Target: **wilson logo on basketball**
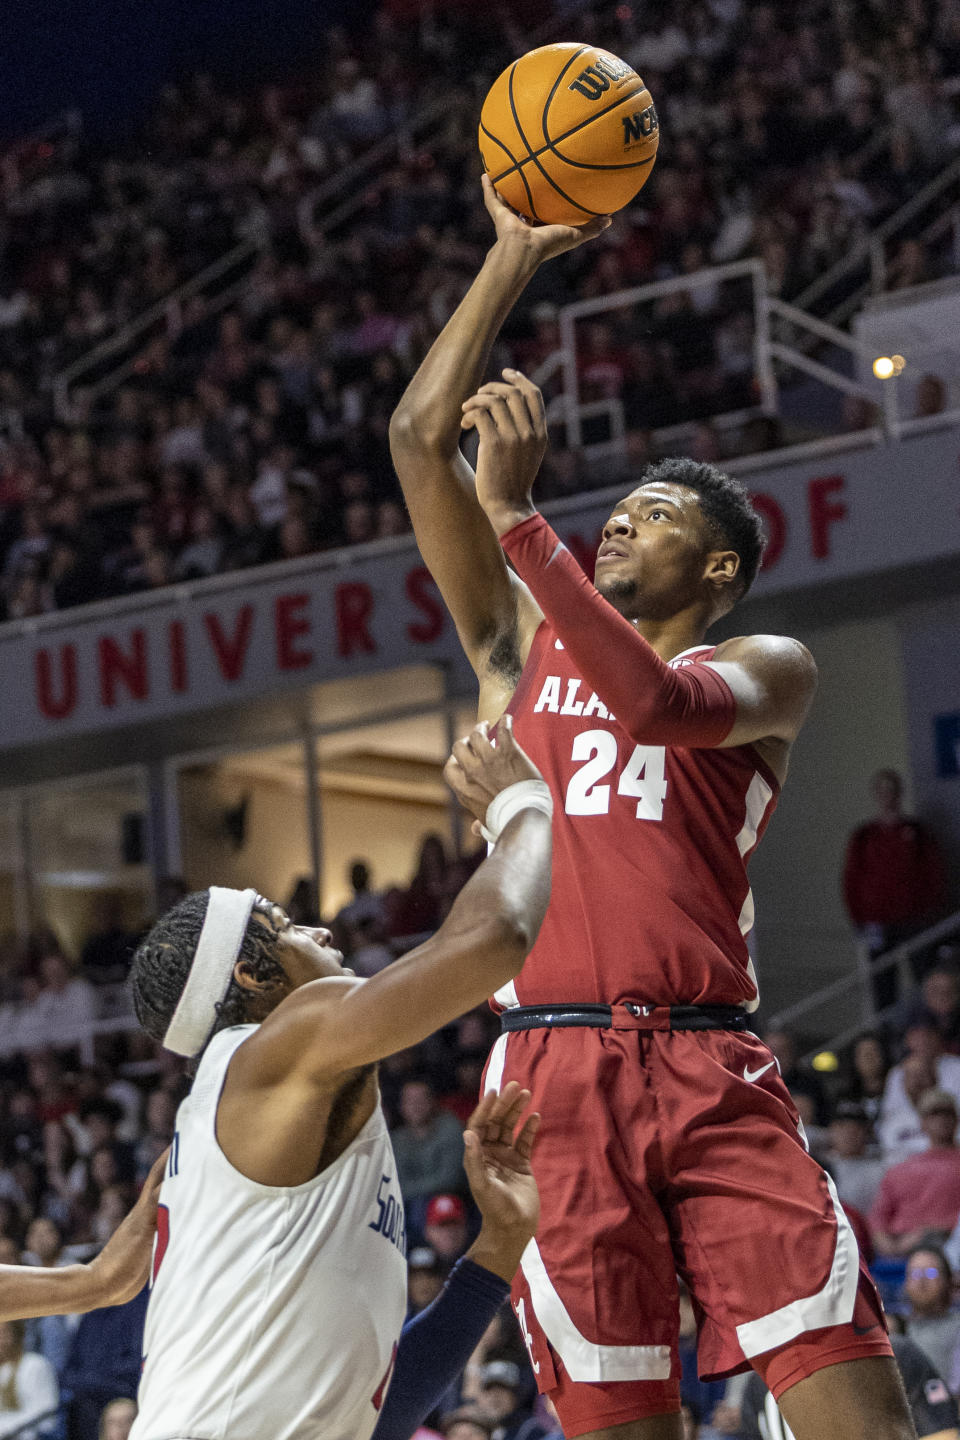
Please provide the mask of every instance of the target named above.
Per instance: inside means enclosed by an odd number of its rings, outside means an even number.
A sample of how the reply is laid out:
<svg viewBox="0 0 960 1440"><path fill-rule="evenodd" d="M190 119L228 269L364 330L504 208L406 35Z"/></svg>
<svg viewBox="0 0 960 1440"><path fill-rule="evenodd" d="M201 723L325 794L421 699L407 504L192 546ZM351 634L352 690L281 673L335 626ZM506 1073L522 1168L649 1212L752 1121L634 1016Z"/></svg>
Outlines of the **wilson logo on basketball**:
<svg viewBox="0 0 960 1440"><path fill-rule="evenodd" d="M628 148L633 144L650 136L654 131L660 128L655 106L651 104L644 110L622 118L624 137L624 148Z"/></svg>
<svg viewBox="0 0 960 1440"><path fill-rule="evenodd" d="M624 62L611 57L598 57L594 63L586 67L568 87L569 91L575 91L588 100L597 100L609 89L612 82L620 81L633 72L631 67Z"/></svg>

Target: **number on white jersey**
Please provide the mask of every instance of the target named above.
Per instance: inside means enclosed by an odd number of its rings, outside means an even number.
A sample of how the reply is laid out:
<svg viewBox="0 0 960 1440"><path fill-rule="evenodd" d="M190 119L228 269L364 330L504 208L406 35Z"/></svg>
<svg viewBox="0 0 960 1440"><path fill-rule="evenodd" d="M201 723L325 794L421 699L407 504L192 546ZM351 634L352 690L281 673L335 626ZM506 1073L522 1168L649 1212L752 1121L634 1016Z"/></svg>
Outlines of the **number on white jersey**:
<svg viewBox="0 0 960 1440"><path fill-rule="evenodd" d="M579 733L574 740L571 759L582 763L572 776L566 789L565 812L571 815L609 814L611 785L599 783L615 768L618 756L617 738L608 730L593 730ZM636 819L662 821L667 787L665 776L665 747L636 745L620 777L617 786L617 793L637 799Z"/></svg>

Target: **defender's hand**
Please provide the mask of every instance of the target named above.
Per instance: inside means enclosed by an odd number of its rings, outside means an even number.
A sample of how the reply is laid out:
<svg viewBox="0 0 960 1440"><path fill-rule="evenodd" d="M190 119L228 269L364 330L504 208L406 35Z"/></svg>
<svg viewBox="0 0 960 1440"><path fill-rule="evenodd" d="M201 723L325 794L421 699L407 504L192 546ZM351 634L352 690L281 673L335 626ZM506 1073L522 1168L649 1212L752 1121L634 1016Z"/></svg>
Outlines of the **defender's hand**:
<svg viewBox="0 0 960 1440"><path fill-rule="evenodd" d="M511 1282L525 1247L536 1232L540 1208L539 1192L529 1163L540 1118L535 1112L519 1123L532 1097L515 1082L509 1082L500 1094L486 1093L469 1119L464 1137L465 1145L464 1164L471 1190L483 1218L482 1229L468 1254L472 1260Z"/></svg>
<svg viewBox="0 0 960 1440"><path fill-rule="evenodd" d="M156 1222L158 1198L169 1153L169 1146L154 1163L135 1205L90 1265L103 1296L97 1303L102 1306L122 1304L134 1298L144 1286L149 1276Z"/></svg>
<svg viewBox="0 0 960 1440"><path fill-rule="evenodd" d="M512 716L505 714L499 722L497 745L493 746L488 736L488 722L481 722L464 738L456 742L444 769L444 777L462 804L482 823L485 819L488 807L497 794L517 782L530 779L542 779L540 773L517 743L513 735Z"/></svg>
<svg viewBox="0 0 960 1440"><path fill-rule="evenodd" d="M463 403L462 430L476 429L480 440L476 469L477 496L498 535L534 513L531 491L546 449L548 437L544 402L540 389L518 370L505 369L502 381L489 382Z"/></svg>
<svg viewBox="0 0 960 1440"><path fill-rule="evenodd" d="M534 225L516 213L498 194L489 175L484 174L481 181L485 206L494 223L498 242L521 244L529 251L531 259L537 264L573 249L602 233L612 223L610 216L598 216L582 226L554 225Z"/></svg>

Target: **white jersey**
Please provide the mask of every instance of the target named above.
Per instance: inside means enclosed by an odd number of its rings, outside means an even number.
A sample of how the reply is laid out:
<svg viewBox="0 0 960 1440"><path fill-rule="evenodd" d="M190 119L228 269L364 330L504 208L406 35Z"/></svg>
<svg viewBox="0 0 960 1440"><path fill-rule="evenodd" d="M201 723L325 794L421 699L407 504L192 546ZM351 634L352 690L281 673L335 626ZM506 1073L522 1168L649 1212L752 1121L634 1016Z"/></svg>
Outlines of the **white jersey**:
<svg viewBox="0 0 960 1440"><path fill-rule="evenodd" d="M246 1024L217 1034L206 1049L190 1094L178 1109L176 1131L160 1197L151 1297L147 1313L139 1409L130 1440L369 1440L385 1390L405 1314L406 1278L404 1222L393 1151L380 1105L347 1149L315 1179L291 1188L270 1187L245 1178L228 1162L215 1137L216 1110L230 1059L256 1027Z"/></svg>

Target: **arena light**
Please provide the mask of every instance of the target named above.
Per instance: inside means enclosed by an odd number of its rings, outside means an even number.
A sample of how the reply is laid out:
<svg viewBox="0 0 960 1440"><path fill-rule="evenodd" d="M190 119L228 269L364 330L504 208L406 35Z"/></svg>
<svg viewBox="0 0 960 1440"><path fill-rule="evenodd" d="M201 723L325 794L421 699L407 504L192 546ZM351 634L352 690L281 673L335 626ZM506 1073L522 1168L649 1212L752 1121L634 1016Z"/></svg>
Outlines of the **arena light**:
<svg viewBox="0 0 960 1440"><path fill-rule="evenodd" d="M873 373L877 379L882 381L891 378L896 372L894 362L892 358L888 356L880 356L875 359L872 366Z"/></svg>
<svg viewBox="0 0 960 1440"><path fill-rule="evenodd" d="M891 358L894 369L894 375L899 375L905 367L906 363L905 357L895 353Z"/></svg>

